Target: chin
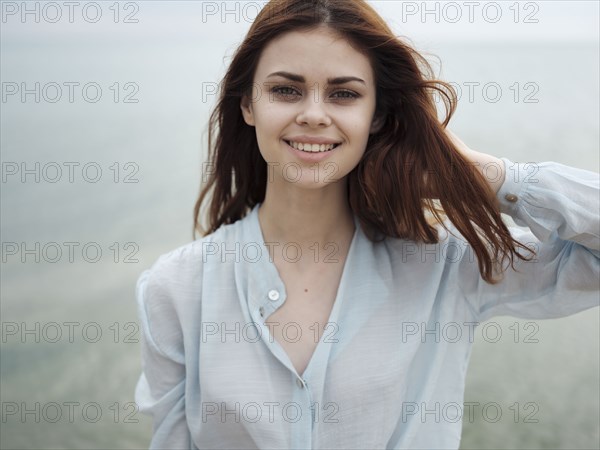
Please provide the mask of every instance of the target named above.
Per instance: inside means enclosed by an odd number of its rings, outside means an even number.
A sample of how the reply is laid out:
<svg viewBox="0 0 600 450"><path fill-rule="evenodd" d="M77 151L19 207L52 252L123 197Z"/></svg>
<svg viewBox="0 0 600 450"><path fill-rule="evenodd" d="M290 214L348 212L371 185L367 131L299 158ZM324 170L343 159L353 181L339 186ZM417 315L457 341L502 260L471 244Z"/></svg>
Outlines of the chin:
<svg viewBox="0 0 600 450"><path fill-rule="evenodd" d="M325 174L312 172L311 175L314 178L306 179L302 179L296 182L290 183L303 189L313 190L325 188L336 185L343 181L347 178L338 179L334 178L334 174L331 172ZM320 178L315 178L318 176Z"/></svg>

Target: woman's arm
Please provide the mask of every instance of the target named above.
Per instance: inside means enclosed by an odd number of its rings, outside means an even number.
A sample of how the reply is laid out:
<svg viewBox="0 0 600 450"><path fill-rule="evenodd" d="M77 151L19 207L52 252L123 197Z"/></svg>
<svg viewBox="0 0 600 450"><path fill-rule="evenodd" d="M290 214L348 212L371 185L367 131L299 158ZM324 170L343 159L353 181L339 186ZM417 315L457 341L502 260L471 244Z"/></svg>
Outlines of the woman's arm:
<svg viewBox="0 0 600 450"><path fill-rule="evenodd" d="M186 381L183 339L180 324L167 288L169 282L168 271L161 270L163 258L158 260L152 268L142 273L137 282L136 291L138 312L142 333L142 373L136 386L135 399L141 412L152 415L153 419L153 435L150 448L191 449L191 440L185 413L185 385Z"/></svg>
<svg viewBox="0 0 600 450"><path fill-rule="evenodd" d="M455 136L449 133L465 155L480 169L490 162L502 168L503 177L493 176L488 182L496 194L501 212L510 215L518 225L529 229L511 227L510 231L514 238L534 249L537 254L532 261L515 260L516 271L509 267L503 274L503 279L496 285L487 284L478 274L476 261L469 257L463 257L460 262L458 282L465 297L474 308L480 322L496 315L510 315L515 317L541 319L566 316L600 304L600 222L599 218L600 198L599 177L596 173L551 162L531 164L516 164L505 158L496 158L470 149ZM488 166L486 172L492 173Z"/></svg>

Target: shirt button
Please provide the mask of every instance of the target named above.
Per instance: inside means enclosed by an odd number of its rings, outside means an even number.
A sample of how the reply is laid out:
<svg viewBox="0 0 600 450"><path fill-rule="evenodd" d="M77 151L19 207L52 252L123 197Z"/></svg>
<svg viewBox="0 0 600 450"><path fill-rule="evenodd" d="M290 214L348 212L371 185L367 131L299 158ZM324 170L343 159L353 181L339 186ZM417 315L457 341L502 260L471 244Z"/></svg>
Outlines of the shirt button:
<svg viewBox="0 0 600 450"><path fill-rule="evenodd" d="M516 195L512 194L506 194L505 197L506 200L512 203L515 203L518 199L518 197Z"/></svg>
<svg viewBox="0 0 600 450"><path fill-rule="evenodd" d="M304 388L304 383L302 379L298 378L296 381L299 388Z"/></svg>
<svg viewBox="0 0 600 450"><path fill-rule="evenodd" d="M276 290L270 290L268 294L268 296L270 300L275 301L279 299L279 292Z"/></svg>
<svg viewBox="0 0 600 450"><path fill-rule="evenodd" d="M259 309L259 313L261 317L264 317L264 307L260 307Z"/></svg>

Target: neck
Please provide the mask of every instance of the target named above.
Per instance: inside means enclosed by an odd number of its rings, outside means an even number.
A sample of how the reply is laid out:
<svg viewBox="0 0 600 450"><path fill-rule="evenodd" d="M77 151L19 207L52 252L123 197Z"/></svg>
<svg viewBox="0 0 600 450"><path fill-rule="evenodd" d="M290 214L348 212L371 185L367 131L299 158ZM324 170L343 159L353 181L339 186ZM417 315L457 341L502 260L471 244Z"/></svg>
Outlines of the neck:
<svg viewBox="0 0 600 450"><path fill-rule="evenodd" d="M347 196L347 180L344 179L318 189L304 189L294 185L276 186L268 182L265 198L258 210L258 214L265 242L277 242L283 246L287 243L293 243L300 246L304 255L314 255L310 249L317 242L321 248L333 242L342 250L349 246L355 231L354 220Z"/></svg>

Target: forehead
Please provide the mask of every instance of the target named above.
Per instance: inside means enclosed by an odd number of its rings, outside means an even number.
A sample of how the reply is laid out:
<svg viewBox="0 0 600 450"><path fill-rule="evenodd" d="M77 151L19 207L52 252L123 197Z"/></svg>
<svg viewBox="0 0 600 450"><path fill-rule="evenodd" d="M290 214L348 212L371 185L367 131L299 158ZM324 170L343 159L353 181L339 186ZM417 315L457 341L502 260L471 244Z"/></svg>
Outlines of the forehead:
<svg viewBox="0 0 600 450"><path fill-rule="evenodd" d="M307 81L312 80L324 79L331 76L356 76L365 80L370 86L373 82L373 74L371 65L367 56L352 47L349 41L329 29L320 28L315 30L305 31L294 31L286 33L269 42L262 52L257 69L256 78L263 79L273 72L280 71L292 72L306 77Z"/></svg>

